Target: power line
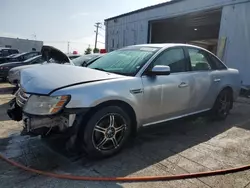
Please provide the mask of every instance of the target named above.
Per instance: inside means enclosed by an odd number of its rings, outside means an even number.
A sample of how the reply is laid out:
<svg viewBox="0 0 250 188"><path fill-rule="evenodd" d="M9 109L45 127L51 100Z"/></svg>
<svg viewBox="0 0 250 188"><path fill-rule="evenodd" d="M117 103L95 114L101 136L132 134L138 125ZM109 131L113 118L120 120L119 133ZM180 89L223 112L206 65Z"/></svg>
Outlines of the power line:
<svg viewBox="0 0 250 188"><path fill-rule="evenodd" d="M96 49L97 45L98 31L98 30L101 26L100 27L101 23L99 22L98 22L94 25L96 28L96 32L95 30L96 35L95 38L95 42L94 49Z"/></svg>

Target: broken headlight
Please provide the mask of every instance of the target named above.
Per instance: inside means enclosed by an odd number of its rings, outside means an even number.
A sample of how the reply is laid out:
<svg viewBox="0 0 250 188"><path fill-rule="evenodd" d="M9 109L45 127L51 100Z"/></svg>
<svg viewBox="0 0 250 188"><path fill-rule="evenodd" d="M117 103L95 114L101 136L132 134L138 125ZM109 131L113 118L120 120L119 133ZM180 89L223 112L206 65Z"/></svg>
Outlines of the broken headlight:
<svg viewBox="0 0 250 188"><path fill-rule="evenodd" d="M70 96L47 96L31 95L28 100L24 107L23 111L26 113L36 115L50 115L58 113L59 111L63 109L63 108L67 103L70 99Z"/></svg>

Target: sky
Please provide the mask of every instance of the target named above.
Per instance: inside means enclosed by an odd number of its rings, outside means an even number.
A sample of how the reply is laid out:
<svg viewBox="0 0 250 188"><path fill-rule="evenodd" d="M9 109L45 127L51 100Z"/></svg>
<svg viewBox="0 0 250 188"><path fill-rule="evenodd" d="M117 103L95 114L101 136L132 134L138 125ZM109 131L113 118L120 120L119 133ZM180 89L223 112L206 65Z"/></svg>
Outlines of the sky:
<svg viewBox="0 0 250 188"><path fill-rule="evenodd" d="M106 0L102 1L98 0L50 0L1 0L0 11L1 24L0 29L0 36L19 38L42 40L47 45L51 45L58 48L64 52L67 52L67 41L70 41L69 46L70 52L77 51L82 54L89 45L93 48L94 47L95 33L94 34L95 29L94 24L97 22L101 22L102 24L98 38L97 48L104 48L105 37L105 32L104 19L105 19L148 6L164 2L168 0L126 0L122 1L118 0Z"/></svg>

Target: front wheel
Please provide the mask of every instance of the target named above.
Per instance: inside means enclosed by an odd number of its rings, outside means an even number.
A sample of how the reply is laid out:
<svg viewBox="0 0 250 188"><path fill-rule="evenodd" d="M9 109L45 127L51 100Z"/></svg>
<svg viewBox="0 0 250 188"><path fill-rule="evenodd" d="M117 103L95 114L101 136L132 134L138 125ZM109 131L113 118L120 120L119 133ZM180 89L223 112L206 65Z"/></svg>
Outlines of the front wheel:
<svg viewBox="0 0 250 188"><path fill-rule="evenodd" d="M90 118L85 127L82 131L83 131L81 135L79 140L83 142L85 150L90 157L95 158L103 158L111 156L117 153L123 148L131 134L131 121L129 117L127 112L121 108L117 106L107 106L100 109L92 116Z"/></svg>
<svg viewBox="0 0 250 188"><path fill-rule="evenodd" d="M217 98L213 107L211 111L211 113L212 119L219 120L225 120L228 115L230 111L233 104L233 99L232 92L230 90L226 90L221 91Z"/></svg>

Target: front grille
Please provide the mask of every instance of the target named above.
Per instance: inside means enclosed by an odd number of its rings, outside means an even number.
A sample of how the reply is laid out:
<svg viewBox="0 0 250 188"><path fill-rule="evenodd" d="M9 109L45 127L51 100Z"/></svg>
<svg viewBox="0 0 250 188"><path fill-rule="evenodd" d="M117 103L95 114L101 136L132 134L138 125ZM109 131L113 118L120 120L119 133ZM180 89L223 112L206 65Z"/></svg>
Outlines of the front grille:
<svg viewBox="0 0 250 188"><path fill-rule="evenodd" d="M29 95L25 93L22 89L19 89L16 94L16 104L17 102L18 106L23 107L27 101L29 96Z"/></svg>

